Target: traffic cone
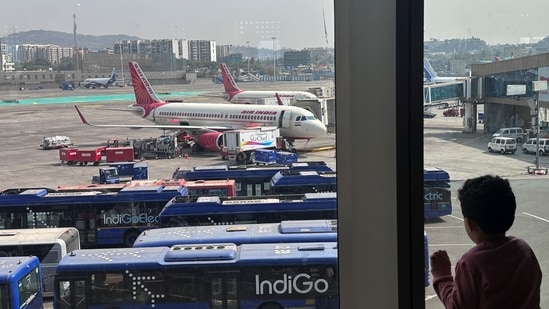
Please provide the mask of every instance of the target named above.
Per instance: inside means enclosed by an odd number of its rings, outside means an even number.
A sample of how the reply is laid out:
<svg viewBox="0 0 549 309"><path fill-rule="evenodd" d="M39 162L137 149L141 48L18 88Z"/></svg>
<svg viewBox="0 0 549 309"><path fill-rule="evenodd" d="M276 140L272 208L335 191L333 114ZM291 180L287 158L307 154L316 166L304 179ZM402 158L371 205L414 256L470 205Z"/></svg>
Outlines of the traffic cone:
<svg viewBox="0 0 549 309"><path fill-rule="evenodd" d="M184 156L185 159L188 159L188 153L185 153Z"/></svg>

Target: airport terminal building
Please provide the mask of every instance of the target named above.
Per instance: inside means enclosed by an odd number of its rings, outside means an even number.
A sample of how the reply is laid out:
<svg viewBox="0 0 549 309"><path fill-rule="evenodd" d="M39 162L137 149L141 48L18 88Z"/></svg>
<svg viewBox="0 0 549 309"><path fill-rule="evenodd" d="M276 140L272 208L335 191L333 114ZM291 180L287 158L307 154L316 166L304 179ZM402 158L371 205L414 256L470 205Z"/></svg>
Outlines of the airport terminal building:
<svg viewBox="0 0 549 309"><path fill-rule="evenodd" d="M424 85L425 98L429 95L435 97L437 93L457 93L459 103L463 103L464 132L477 132L479 120L478 108L481 104L483 108L482 118L484 133L490 134L503 127L521 127L527 131L536 125L535 110L536 99L539 107L539 118L541 126L549 119L548 111L549 105L549 91L541 90L533 86L533 82L549 80L549 53L535 55L509 59L486 63L471 65L471 77L453 82L434 85ZM448 95L437 98L439 103L454 95ZM427 103L438 103L431 100Z"/></svg>

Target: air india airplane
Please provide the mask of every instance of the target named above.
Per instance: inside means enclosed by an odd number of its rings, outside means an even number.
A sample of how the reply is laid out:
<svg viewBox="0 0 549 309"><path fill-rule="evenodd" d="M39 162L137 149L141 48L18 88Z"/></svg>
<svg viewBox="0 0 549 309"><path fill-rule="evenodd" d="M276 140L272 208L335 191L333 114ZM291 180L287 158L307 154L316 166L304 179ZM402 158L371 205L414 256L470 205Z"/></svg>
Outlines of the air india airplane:
<svg viewBox="0 0 549 309"><path fill-rule="evenodd" d="M222 144L222 131L229 130L261 127L263 126L278 127L282 136L291 144L296 140L310 139L327 136L327 127L309 111L300 107L279 105L253 105L214 103L173 103L160 100L138 64L130 61L129 66L136 100L135 104L129 105L127 110L131 111L137 115L154 123L153 125L91 124L83 115L76 105L75 106L81 120L85 124L98 127L123 127L135 129L144 128L153 128L182 131L193 137L200 148L212 151L219 151Z"/></svg>
<svg viewBox="0 0 549 309"><path fill-rule="evenodd" d="M256 100L267 98L275 98L276 93L282 99L289 99L290 102L294 102L304 100L318 100L318 97L311 93L304 91L275 91L267 90L263 91L241 90L236 84L225 63L220 64L225 92L228 96L228 101L232 103L236 103L255 104Z"/></svg>

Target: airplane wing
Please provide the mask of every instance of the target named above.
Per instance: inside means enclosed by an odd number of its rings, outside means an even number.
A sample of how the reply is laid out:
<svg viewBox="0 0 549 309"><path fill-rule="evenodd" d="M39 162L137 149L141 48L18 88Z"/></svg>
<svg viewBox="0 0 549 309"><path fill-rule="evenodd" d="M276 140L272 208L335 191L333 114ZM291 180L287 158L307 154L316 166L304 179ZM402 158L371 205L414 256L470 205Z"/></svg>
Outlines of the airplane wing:
<svg viewBox="0 0 549 309"><path fill-rule="evenodd" d="M193 126L171 125L142 125L120 124L94 124L88 121L84 116L76 105L75 106L76 110L82 122L87 125L98 127L113 127L135 129L149 128L162 129L171 129L184 131L195 132L213 132L229 130L233 129L232 127L222 126L207 126L209 127L201 126ZM126 111L131 111L130 109Z"/></svg>

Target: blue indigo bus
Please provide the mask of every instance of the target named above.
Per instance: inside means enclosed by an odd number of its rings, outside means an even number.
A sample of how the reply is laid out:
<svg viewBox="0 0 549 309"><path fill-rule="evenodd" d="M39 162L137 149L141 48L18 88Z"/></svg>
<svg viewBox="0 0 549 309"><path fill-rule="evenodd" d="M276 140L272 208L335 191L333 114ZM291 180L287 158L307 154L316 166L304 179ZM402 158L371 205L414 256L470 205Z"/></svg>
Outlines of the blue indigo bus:
<svg viewBox="0 0 549 309"><path fill-rule="evenodd" d="M451 214L452 210L450 178L448 172L436 167L434 168L424 168L424 218L427 219L437 218L442 216Z"/></svg>
<svg viewBox="0 0 549 309"><path fill-rule="evenodd" d="M280 195L248 197L225 197L209 196L194 198L176 197L169 201L159 214L160 227L192 226L199 225L227 225L253 223L273 223L290 220L337 219L337 193L332 191L327 193L311 193L291 195Z"/></svg>
<svg viewBox="0 0 549 309"><path fill-rule="evenodd" d="M0 257L0 308L17 309L21 308L30 309L43 309L43 303L42 277L39 259L35 256L16 256L12 257Z"/></svg>
<svg viewBox="0 0 549 309"><path fill-rule="evenodd" d="M200 180L227 179L234 179L236 183L236 196L255 196L259 195L270 194L270 182L272 178L278 171L285 170L297 171L302 170L327 171L334 171L324 161L313 161L311 162L298 162L287 165L281 165L275 164L271 165L251 166L246 167L238 166L217 165L211 166L201 166L188 169L177 168L173 174L171 179Z"/></svg>
<svg viewBox="0 0 549 309"><path fill-rule="evenodd" d="M175 196L187 196L187 188L180 186L156 186L122 187L114 191L100 187L95 190L89 187L78 190L73 188L69 190L53 190L44 188L34 189L18 189L4 190L0 196L0 229L20 229L66 227L76 227L79 231L82 248L103 247L131 247L136 237L144 230L157 226L159 213L167 202Z"/></svg>
<svg viewBox="0 0 549 309"><path fill-rule="evenodd" d="M80 245L79 234L76 228L69 227L65 228L49 228L27 229L18 229L0 230L0 257L21 256L36 256L40 261L43 283L43 297L53 297L53 282L55 270L60 259L69 252L80 249Z"/></svg>
<svg viewBox="0 0 549 309"><path fill-rule="evenodd" d="M228 226L224 225L196 226L166 228L154 229L142 232L134 243L133 247L147 247L166 246L170 247L174 245L206 243L233 243L237 244L260 243L279 243L302 242L337 242L337 220L333 220L292 220L275 223L245 224Z"/></svg>
<svg viewBox="0 0 549 309"><path fill-rule="evenodd" d="M270 194L295 194L321 192L337 192L337 173L334 171L296 171L284 170L276 173L272 178L270 182Z"/></svg>
<svg viewBox="0 0 549 309"><path fill-rule="evenodd" d="M337 242L320 243L248 244L238 245L229 243L176 245L169 247L160 247L78 250L64 257L59 263L55 278L54 308L62 309L77 308L153 308L222 309L226 308L253 309L293 308L312 309L338 309Z"/></svg>

